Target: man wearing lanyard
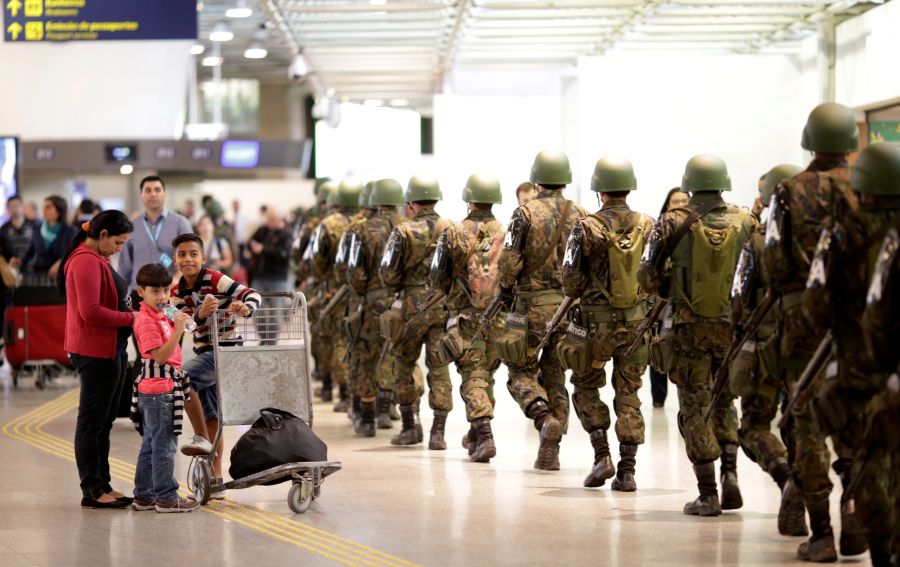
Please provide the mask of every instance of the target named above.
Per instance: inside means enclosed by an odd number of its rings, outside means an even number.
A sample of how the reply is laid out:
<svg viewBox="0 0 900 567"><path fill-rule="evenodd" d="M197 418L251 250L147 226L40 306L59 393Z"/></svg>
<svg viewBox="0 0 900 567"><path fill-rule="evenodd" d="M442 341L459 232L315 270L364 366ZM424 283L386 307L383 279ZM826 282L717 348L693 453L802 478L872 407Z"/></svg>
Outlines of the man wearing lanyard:
<svg viewBox="0 0 900 567"><path fill-rule="evenodd" d="M128 281L134 307L137 308L139 299L134 292L136 287L135 276L141 266L152 263L161 263L173 274L177 271L171 246L172 240L179 235L193 232L189 221L181 215L165 208L167 195L164 181L159 176L147 176L140 182L140 196L144 209L144 214L135 221L135 229L120 255L118 270L122 277Z"/></svg>

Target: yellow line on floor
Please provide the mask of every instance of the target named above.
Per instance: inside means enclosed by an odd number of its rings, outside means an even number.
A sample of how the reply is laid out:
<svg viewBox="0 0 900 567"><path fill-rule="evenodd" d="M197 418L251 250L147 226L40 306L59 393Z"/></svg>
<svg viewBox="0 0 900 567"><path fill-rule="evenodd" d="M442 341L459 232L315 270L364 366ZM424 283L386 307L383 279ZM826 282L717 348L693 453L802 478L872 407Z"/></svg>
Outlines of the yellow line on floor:
<svg viewBox="0 0 900 567"><path fill-rule="evenodd" d="M346 566L393 567L397 566L416 567L415 564L353 541L266 510L232 500L210 501L202 510L251 529L283 542L306 550ZM58 457L75 462L72 442L47 433L43 430L44 426L78 407L80 390L76 388L12 420L3 426L2 431L5 435ZM135 471L135 465L115 458L109 458L111 477L132 484ZM187 494L186 486L182 483L180 492Z"/></svg>

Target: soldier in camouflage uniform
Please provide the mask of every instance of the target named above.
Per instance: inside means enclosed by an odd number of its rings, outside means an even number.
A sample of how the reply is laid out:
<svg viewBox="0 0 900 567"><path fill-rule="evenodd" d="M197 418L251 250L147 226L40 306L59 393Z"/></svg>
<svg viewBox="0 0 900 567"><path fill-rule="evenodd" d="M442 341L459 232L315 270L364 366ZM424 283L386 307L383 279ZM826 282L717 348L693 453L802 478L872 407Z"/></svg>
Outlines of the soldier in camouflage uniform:
<svg viewBox="0 0 900 567"><path fill-rule="evenodd" d="M511 218L499 263L500 291L514 302L507 318L507 329L498 341L501 358L509 368L507 388L526 416L533 421L540 434L540 446L534 468L542 470L559 470L559 444L568 421L569 402L565 382L565 375L556 351L558 333L554 329L540 359L535 351L548 323L563 300L560 268L566 239L578 220L587 214L583 208L564 197L563 190L573 179L567 155L559 151L545 150L536 155L531 172L531 180L539 190L535 199L516 209Z"/></svg>
<svg viewBox="0 0 900 567"><path fill-rule="evenodd" d="M461 223L449 226L441 235L432 261L429 286L447 295L446 306L450 310L449 333L457 332L461 340L462 354L456 361L457 369L462 378L460 393L466 405L466 417L474 434L464 437L472 461L487 462L497 454L490 423L493 417L494 401L493 397L494 373L500 364L493 338L494 329L489 328L475 341L475 335L480 325L479 315L491 302L499 289L497 282L497 266L503 238L503 227L491 212L492 205L503 202L499 181L490 175L476 174L470 176L463 191L463 201L468 203L469 214Z"/></svg>
<svg viewBox="0 0 900 567"><path fill-rule="evenodd" d="M356 426L357 434L368 437L375 436L376 420L376 400L379 405L379 415L388 408L392 397L392 391L381 389L377 377L379 358L384 341L380 333L379 317L389 307L397 291L396 287L385 286L378 273L385 246L394 228L404 222L396 209L404 203L402 186L394 179L381 179L374 183L369 200L369 205L376 208L374 215L352 232L347 264L347 281L361 301L350 311L347 323L348 334L353 338L356 363L354 397L360 401L360 418Z"/></svg>
<svg viewBox="0 0 900 567"><path fill-rule="evenodd" d="M782 182L776 189L770 205L770 218L766 231L763 259L773 287L778 292L781 314L779 366L787 393L792 393L796 382L825 334L825 329L816 327L802 312L802 296L821 229L844 217L857 207L857 198L851 189L847 154L858 147L858 131L852 110L835 103L826 103L816 107L810 114L802 136L801 147L815 152L815 157L804 172ZM833 561L836 556L828 502L832 484L828 476L830 453L806 406L800 404L792 418L787 441L789 451L794 451L792 480L798 487L809 515L812 537L798 548L798 558L810 561ZM865 552L865 540L855 523L849 508L844 506L842 516L841 550L843 554L854 555ZM850 460L844 455L834 464L845 485L849 482ZM790 503L789 495L784 495L783 506ZM842 456L842 447L836 442L835 449Z"/></svg>
<svg viewBox="0 0 900 567"><path fill-rule="evenodd" d="M580 299L580 306L572 312L572 322L558 349L564 365L572 370L571 382L574 386L573 404L583 427L589 433L594 452L594 464L583 485L587 487L601 487L608 478L616 477L611 486L613 490L629 492L636 490L634 476L637 446L644 443L644 422L637 393L648 364L648 348L644 343L627 358L625 352L636 337L636 329L646 314L646 295L639 289L637 271L644 245L653 227L653 219L628 207L626 200L629 192L636 190L636 180L631 163L621 158L605 158L597 161L590 188L597 193L602 209L578 221L569 237L562 267L562 283L565 296ZM614 364L612 378L616 419L615 431L620 444L620 460L617 472L612 462L607 437L611 422L609 408L601 399L599 391L606 383L605 364L611 360Z"/></svg>
<svg viewBox="0 0 900 567"><path fill-rule="evenodd" d="M714 155L699 155L688 160L681 189L692 194L687 207L673 209L664 214L653 229L640 270L640 283L647 291L671 299L674 319L664 321L659 346L672 346L669 367L671 380L679 390L679 425L697 480L700 496L683 507L685 515L718 516L723 510L742 507L742 498L737 484L736 465L738 445L737 416L732 397L727 393L721 397L710 421L705 421L703 415L711 400L712 378L728 350L732 333L727 317L729 295L740 250L757 226L755 219L749 212L724 202L720 192L731 190L731 182L725 163ZM722 457L722 500L720 504L715 473L715 461Z"/></svg>
<svg viewBox="0 0 900 567"><path fill-rule="evenodd" d="M867 406L875 395L886 390L890 373L880 369L876 361L867 355L862 330L864 302L878 254L888 230L900 226L900 146L878 142L864 149L852 171L852 187L859 196L859 207L822 231L811 267L803 302L804 312L817 327L833 329L833 350L838 369L826 373L826 380L809 408L820 432L836 438L852 455L855 462L850 474L851 478L860 475L859 488L852 497L855 504L856 520L865 527L873 565L891 565L891 552L893 500L889 495L890 470L890 454L881 448L870 452L866 444Z"/></svg>
<svg viewBox="0 0 900 567"><path fill-rule="evenodd" d="M779 532L783 535L804 536L808 534L802 501L790 496L797 491L790 481L791 473L787 449L771 430L784 389L778 369L778 333L779 308L776 302L760 323L754 336L749 338L729 368L729 382L732 393L741 397L741 425L739 431L740 444L746 455L773 478L785 496L779 516ZM738 263L731 300L731 322L737 331L746 324L770 285L769 278L762 261L765 225L761 225L744 246ZM761 178L760 199L763 208L767 207L778 183L799 173L804 169L797 165L783 164L774 167Z"/></svg>
<svg viewBox="0 0 900 567"><path fill-rule="evenodd" d="M425 286L432 258L440 233L452 223L447 219L442 219L433 209L442 196L437 179L415 176L410 179L405 197L415 214L411 220L394 228L385 249L379 272L384 285L401 288L402 318L405 322L421 311L433 292L426 291ZM417 413L415 405L419 398L413 375L423 345L425 346L429 403L434 415L429 444L430 449L445 450L444 429L448 413L452 408L452 385L447 364L439 364L437 350L447 319L446 308L437 304L416 319L413 325L404 325L402 337L391 346L395 359L396 380L395 389L401 412L402 431L390 441L395 445L409 445L421 442L416 425Z"/></svg>
<svg viewBox="0 0 900 567"><path fill-rule="evenodd" d="M342 181L337 189L329 198L333 213L323 218L318 226L311 242L314 274L320 283L319 304L322 308L328 304L343 284L335 270L335 262L340 240L350 224L353 217L358 214L358 203L363 184L357 180L349 178ZM349 367L345 360L347 355L347 346L339 324L343 319L343 314L346 310L346 299L342 304L333 309L326 319L317 321L316 340L327 346L329 374L331 379L346 391L349 378ZM331 398L331 381L323 381L323 398Z"/></svg>

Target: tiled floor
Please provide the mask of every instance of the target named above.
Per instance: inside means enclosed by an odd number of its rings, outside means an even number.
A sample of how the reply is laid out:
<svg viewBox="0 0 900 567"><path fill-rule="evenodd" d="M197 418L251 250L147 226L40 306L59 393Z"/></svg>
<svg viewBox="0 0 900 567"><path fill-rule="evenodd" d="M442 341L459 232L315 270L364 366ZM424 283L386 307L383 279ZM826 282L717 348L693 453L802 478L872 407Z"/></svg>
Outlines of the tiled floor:
<svg viewBox="0 0 900 567"><path fill-rule="evenodd" d="M316 429L329 445L329 457L343 462L344 469L326 481L321 497L305 515L293 515L286 506L286 485L229 492L227 502L196 513L179 515L80 509L77 473L64 444L71 442L75 416L73 399L44 414L57 416L39 429L33 423L29 435L0 433L0 567L43 565L126 565L187 563L193 565L491 565L791 565L799 539L778 536L775 523L779 495L772 481L742 455L739 465L745 508L716 518L692 518L681 515L682 504L695 496L694 479L677 430L674 390L665 409L651 409L647 386L641 392L648 426L647 443L638 453L638 493L622 494L603 489L585 489L580 485L592 461L592 447L573 415L561 452L562 471L548 474L532 470L538 436L502 388L498 388L499 405L494 423L499 455L490 465L470 463L458 443L466 427L461 402L451 414L448 426L449 451L434 452L422 447L394 448L387 442L392 432L379 431L376 439L355 439L345 416L333 413L329 405L316 405ZM66 394L75 384L70 378L60 380L39 392L28 379L13 391L5 367L0 373L0 426ZM113 455L120 464L114 485L125 493L140 440L127 420L118 421L112 434ZM188 460L177 457L178 478L184 479ZM226 443L229 448L241 431L229 427ZM426 431L432 417L424 411ZM844 561L866 562L863 557Z"/></svg>

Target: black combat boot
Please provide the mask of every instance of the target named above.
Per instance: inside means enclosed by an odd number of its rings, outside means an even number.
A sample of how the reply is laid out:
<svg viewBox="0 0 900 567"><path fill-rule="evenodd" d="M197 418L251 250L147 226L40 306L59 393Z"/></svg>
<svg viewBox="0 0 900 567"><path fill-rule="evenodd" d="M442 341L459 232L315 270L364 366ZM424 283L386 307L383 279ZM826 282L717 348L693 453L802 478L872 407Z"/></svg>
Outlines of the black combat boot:
<svg viewBox="0 0 900 567"><path fill-rule="evenodd" d="M333 384L331 374L330 372L322 374L322 383L320 395L320 399L324 402L331 402L333 399Z"/></svg>
<svg viewBox="0 0 900 567"><path fill-rule="evenodd" d="M740 509L743 505L742 497L738 483L737 472L737 463L738 445L731 443L721 443L721 461L721 483L722 487L721 506L723 510L731 510Z"/></svg>
<svg viewBox="0 0 900 567"><path fill-rule="evenodd" d="M361 398L355 395L353 395L351 399L351 407L348 413L348 418L352 421L354 429L358 427L358 423L361 418Z"/></svg>
<svg viewBox="0 0 900 567"><path fill-rule="evenodd" d="M418 442L423 442L424 438L423 433L423 429L420 416L420 404L421 398L417 398L413 405L414 411L414 417L416 433Z"/></svg>
<svg viewBox="0 0 900 567"><path fill-rule="evenodd" d="M770 462L767 471L770 476L771 476L778 486L781 491L784 487L791 475L791 470L786 458L777 458Z"/></svg>
<svg viewBox="0 0 900 567"><path fill-rule="evenodd" d="M683 511L684 515L713 516L721 515L722 509L719 502L716 479L714 461L709 463L697 464L693 465L699 492L699 496L693 501L685 504Z"/></svg>
<svg viewBox="0 0 900 567"><path fill-rule="evenodd" d="M393 392L386 390L378 390L376 401L376 425L378 429L392 429L393 425L390 414L390 409L393 396Z"/></svg>
<svg viewBox="0 0 900 567"><path fill-rule="evenodd" d="M536 429L540 432L540 444L537 457L534 465L534 469L551 471L559 470L559 446L562 436L562 424L552 415L546 402L541 399L532 403L525 414L534 421Z"/></svg>
<svg viewBox="0 0 900 567"><path fill-rule="evenodd" d="M810 525L812 532L810 539L799 546L796 557L801 560L813 562L836 562L838 557L835 547L834 537L830 522L829 502L826 498L821 500L805 503L810 517Z"/></svg>
<svg viewBox="0 0 900 567"><path fill-rule="evenodd" d="M806 513L801 492L793 478L789 477L782 490L781 502L778 517L778 530L781 535L792 536L805 536L809 534L806 522Z"/></svg>
<svg viewBox="0 0 900 567"><path fill-rule="evenodd" d="M478 435L474 426L474 424L470 423L470 427L466 434L465 433L462 439L462 447L467 450L468 454L470 457L474 454L477 447Z"/></svg>
<svg viewBox="0 0 900 567"><path fill-rule="evenodd" d="M868 544L871 562L873 567L892 567L892 543L890 538L884 539L877 539L873 538L868 540Z"/></svg>
<svg viewBox="0 0 900 567"><path fill-rule="evenodd" d="M866 537L866 530L859 520L855 508L855 499L842 499L841 506L841 531L839 541L840 554L848 556L860 555L866 552L868 548L868 543ZM840 477L843 490L846 491L851 481L852 460L840 458L833 463L832 468Z"/></svg>
<svg viewBox="0 0 900 567"><path fill-rule="evenodd" d="M351 397L349 384L341 384L339 387L339 401L333 406L333 411L337 413L344 413L349 410Z"/></svg>
<svg viewBox="0 0 900 567"><path fill-rule="evenodd" d="M429 445L429 450L446 450L447 446L444 435L445 426L448 412L444 410L434 410L433 421L430 434Z"/></svg>
<svg viewBox="0 0 900 567"><path fill-rule="evenodd" d="M472 422L473 429L477 432L477 441L470 443L470 446L477 446L470 456L472 462L487 463L496 455L496 449L490 423L491 417L481 417Z"/></svg>
<svg viewBox="0 0 900 567"><path fill-rule="evenodd" d="M416 413L413 405L401 405L400 409L402 420L402 431L391 439L391 445L412 445L421 442L416 429Z"/></svg>
<svg viewBox="0 0 900 567"><path fill-rule="evenodd" d="M620 444L620 459L617 469L616 476L611 485L611 490L617 491L628 492L636 491L636 483L634 477L636 462L636 453L639 446L631 444Z"/></svg>
<svg viewBox="0 0 900 567"><path fill-rule="evenodd" d="M600 487L604 485L606 480L615 476L616 470L611 459L606 430L597 430L590 433L590 437L591 443L594 449L594 463L591 471L584 480L583 485L586 487Z"/></svg>
<svg viewBox="0 0 900 567"><path fill-rule="evenodd" d="M376 433L375 430L375 406L374 402L361 402L361 416L357 426L355 429L356 434L365 437L374 437Z"/></svg>

